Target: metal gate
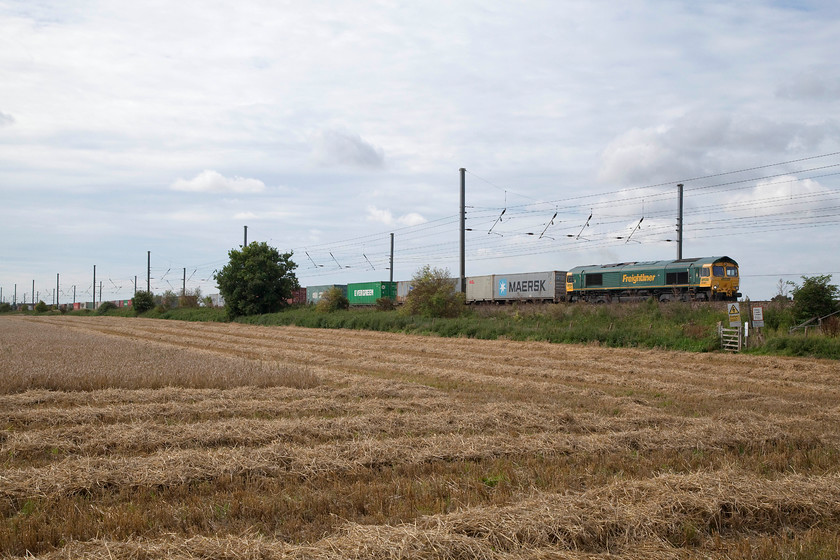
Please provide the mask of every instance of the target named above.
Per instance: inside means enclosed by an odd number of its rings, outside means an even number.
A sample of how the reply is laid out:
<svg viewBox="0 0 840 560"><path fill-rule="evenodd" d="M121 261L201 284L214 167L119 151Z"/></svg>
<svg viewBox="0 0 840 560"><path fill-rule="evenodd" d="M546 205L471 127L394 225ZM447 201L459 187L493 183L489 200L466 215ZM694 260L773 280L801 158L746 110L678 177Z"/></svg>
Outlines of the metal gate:
<svg viewBox="0 0 840 560"><path fill-rule="evenodd" d="M739 352L742 347L741 327L728 328L720 326L721 345L724 350L734 352Z"/></svg>

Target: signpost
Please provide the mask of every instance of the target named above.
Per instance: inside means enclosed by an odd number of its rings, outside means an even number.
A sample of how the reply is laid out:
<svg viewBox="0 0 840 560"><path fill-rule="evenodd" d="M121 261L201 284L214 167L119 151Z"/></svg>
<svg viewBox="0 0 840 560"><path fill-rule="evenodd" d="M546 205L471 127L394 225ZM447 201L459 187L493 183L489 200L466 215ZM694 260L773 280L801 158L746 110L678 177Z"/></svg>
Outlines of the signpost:
<svg viewBox="0 0 840 560"><path fill-rule="evenodd" d="M753 327L764 327L763 308L758 306L752 308L752 321Z"/></svg>
<svg viewBox="0 0 840 560"><path fill-rule="evenodd" d="M736 302L734 303L728 303L727 307L729 318L730 327L741 327L740 304Z"/></svg>

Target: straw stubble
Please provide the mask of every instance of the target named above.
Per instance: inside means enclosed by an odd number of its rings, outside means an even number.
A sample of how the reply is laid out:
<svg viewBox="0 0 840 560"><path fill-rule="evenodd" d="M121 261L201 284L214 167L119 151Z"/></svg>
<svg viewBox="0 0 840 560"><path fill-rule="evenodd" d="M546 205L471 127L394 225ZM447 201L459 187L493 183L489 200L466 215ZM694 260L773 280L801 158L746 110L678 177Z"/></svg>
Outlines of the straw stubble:
<svg viewBox="0 0 840 560"><path fill-rule="evenodd" d="M103 317L1 317L0 322L0 458L1 552L8 556L119 558L734 558L778 557L827 558L840 551L840 480L838 476L840 373L835 363L810 360L675 353L533 343L429 338L381 333L185 323Z"/></svg>

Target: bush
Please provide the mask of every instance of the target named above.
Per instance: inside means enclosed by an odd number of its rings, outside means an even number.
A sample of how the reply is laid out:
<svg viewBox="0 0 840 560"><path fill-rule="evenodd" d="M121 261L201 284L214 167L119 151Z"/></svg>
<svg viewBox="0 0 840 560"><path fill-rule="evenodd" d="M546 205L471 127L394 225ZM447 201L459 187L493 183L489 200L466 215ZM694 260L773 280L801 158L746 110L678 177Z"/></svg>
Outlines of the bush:
<svg viewBox="0 0 840 560"><path fill-rule="evenodd" d="M201 289L197 287L193 290L187 290L185 294L179 297L177 303L179 308L198 308L202 299Z"/></svg>
<svg viewBox="0 0 840 560"><path fill-rule="evenodd" d="M50 308L43 301L39 301L35 306L34 310L38 313L43 313L47 312Z"/></svg>
<svg viewBox="0 0 840 560"><path fill-rule="evenodd" d="M333 312L339 310L345 310L349 309L349 300L341 289L337 287L332 287L324 293L316 305L316 309L321 312Z"/></svg>
<svg viewBox="0 0 840 560"><path fill-rule="evenodd" d="M106 301L101 303L95 312L99 315L105 315L109 311L116 309L119 309L117 305L110 301Z"/></svg>
<svg viewBox="0 0 840 560"><path fill-rule="evenodd" d="M136 314L141 314L151 310L155 307L155 302L153 294L147 291L138 291L134 294L133 303L133 307Z"/></svg>
<svg viewBox="0 0 840 560"><path fill-rule="evenodd" d="M803 281L802 285L793 284L793 306L796 322L802 322L815 317L823 317L832 313L837 310L836 298L838 293L838 286L829 284L832 275L821 275L812 277L802 277Z"/></svg>
<svg viewBox="0 0 840 560"><path fill-rule="evenodd" d="M8 303L3 302L5 303L0 303L0 313L8 313L12 311L12 306Z"/></svg>
<svg viewBox="0 0 840 560"><path fill-rule="evenodd" d="M376 300L375 304L375 308L379 311L390 311L394 310L396 306L395 302L391 299L386 297L381 297Z"/></svg>
<svg viewBox="0 0 840 560"><path fill-rule="evenodd" d="M433 318L456 317L462 314L465 309L465 303L464 294L455 291L456 284L454 280L450 278L448 270L435 268L425 265L415 274L411 282L412 288L407 297L403 309L407 314Z"/></svg>
<svg viewBox="0 0 840 560"><path fill-rule="evenodd" d="M179 299L178 295L172 290L166 290L163 294L155 297L155 299L157 306L165 310L177 308L178 307Z"/></svg>

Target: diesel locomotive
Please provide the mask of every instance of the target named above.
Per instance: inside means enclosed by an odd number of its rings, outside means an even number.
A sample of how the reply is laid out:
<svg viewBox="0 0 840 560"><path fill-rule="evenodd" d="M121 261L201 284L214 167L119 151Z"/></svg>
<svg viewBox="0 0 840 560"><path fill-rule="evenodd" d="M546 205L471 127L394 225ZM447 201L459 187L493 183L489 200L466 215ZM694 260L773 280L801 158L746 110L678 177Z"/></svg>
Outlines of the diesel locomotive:
<svg viewBox="0 0 840 560"><path fill-rule="evenodd" d="M736 301L741 295L739 291L739 270L737 262L727 256L692 258L664 261L629 262L601 265L578 266L568 271L566 277L566 301L583 301L599 303L626 301L636 301L653 297L663 302L672 300L693 301Z"/></svg>

